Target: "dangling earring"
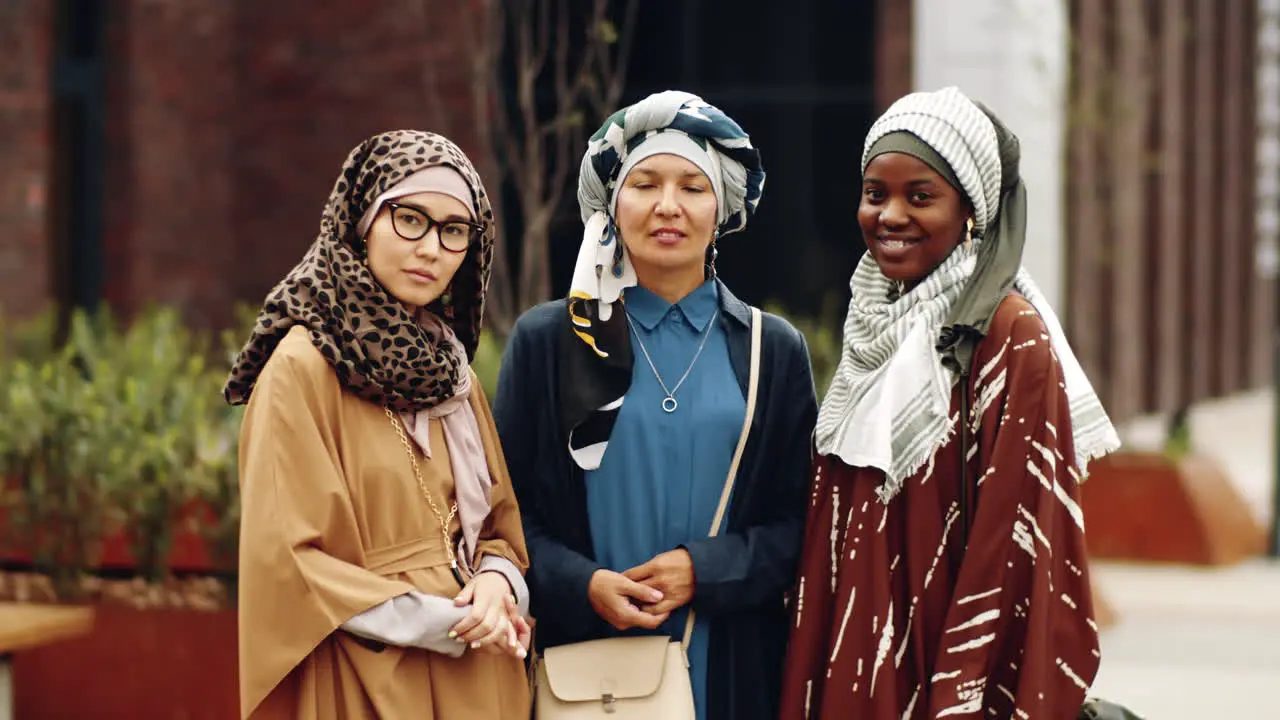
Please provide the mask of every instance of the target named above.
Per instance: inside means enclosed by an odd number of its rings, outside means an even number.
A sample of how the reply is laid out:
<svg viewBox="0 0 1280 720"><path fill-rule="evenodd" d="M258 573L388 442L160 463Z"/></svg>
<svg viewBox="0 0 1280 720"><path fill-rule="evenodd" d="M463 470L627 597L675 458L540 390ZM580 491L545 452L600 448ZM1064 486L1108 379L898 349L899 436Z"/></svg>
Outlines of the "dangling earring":
<svg viewBox="0 0 1280 720"><path fill-rule="evenodd" d="M451 283L445 290L440 299L444 312L445 318L450 321L454 320L455 312L452 301L451 290Z"/></svg>
<svg viewBox="0 0 1280 720"><path fill-rule="evenodd" d="M710 248L710 252L709 273L712 279L718 279L718 276L716 266L716 260L718 256L718 251L717 242L720 234L718 230L716 230L713 236Z"/></svg>
<svg viewBox="0 0 1280 720"><path fill-rule="evenodd" d="M964 244L966 251L970 249L972 242L974 233L975 223L973 216L971 216L967 219L966 226L966 232Z"/></svg>

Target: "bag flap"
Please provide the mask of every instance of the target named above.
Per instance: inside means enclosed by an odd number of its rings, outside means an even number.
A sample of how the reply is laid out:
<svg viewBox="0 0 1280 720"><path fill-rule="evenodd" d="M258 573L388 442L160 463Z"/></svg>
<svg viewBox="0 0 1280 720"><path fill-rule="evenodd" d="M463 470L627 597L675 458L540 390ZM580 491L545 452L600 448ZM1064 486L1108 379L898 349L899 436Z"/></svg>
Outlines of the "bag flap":
<svg viewBox="0 0 1280 720"><path fill-rule="evenodd" d="M657 692L662 680L671 639L664 635L638 637L610 638L548 648L543 653L541 663L546 674L548 687L555 697L564 702L598 701L607 694L619 700L645 697Z"/></svg>

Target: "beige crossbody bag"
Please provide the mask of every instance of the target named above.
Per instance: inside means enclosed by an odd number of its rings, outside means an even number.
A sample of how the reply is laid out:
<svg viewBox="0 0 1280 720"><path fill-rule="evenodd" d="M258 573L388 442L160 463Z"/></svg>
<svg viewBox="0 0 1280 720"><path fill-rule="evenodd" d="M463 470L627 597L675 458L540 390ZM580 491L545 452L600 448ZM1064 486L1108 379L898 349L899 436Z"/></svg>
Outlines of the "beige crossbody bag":
<svg viewBox="0 0 1280 720"><path fill-rule="evenodd" d="M696 619L691 609L680 643L663 636L609 638L548 648L535 663L535 720L587 720L597 718L613 720L696 720L687 651ZM710 536L716 536L722 523L751 427L756 403L761 349L761 312L752 307L751 349L749 377L744 425L728 473L710 531Z"/></svg>

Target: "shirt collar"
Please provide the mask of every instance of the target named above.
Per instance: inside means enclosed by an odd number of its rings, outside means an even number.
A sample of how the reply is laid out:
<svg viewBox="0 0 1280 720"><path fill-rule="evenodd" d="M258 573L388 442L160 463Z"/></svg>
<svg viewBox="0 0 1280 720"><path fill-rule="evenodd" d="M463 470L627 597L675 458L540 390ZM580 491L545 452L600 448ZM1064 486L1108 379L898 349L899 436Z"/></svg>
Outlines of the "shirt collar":
<svg viewBox="0 0 1280 720"><path fill-rule="evenodd" d="M681 318L694 330L699 333L706 329L719 304L719 290L715 280L709 279L674 305L659 296L640 286L629 287L624 292L625 307L628 314L647 330L652 331L669 313L675 313Z"/></svg>

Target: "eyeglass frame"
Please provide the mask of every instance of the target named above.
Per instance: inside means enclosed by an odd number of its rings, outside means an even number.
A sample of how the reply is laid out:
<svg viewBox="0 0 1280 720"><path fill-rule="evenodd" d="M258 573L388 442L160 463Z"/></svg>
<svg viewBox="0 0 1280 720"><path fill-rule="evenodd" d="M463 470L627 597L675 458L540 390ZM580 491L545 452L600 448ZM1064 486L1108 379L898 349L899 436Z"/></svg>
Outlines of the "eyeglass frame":
<svg viewBox="0 0 1280 720"><path fill-rule="evenodd" d="M384 207L389 208L391 217L393 231L402 239L413 242L421 240L435 228L440 247L446 251L457 254L467 252L483 235L488 230L484 225L463 220L438 221L421 208L388 200L383 202ZM395 220L395 212L402 208L415 212L426 219L425 228L422 233L416 237L409 237L400 231ZM447 246L444 241L442 232L443 226L457 224L466 225L472 232L468 239L466 247L460 250L455 250Z"/></svg>

